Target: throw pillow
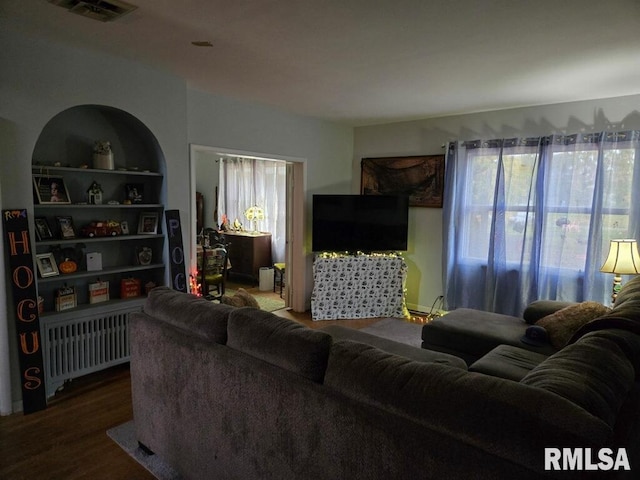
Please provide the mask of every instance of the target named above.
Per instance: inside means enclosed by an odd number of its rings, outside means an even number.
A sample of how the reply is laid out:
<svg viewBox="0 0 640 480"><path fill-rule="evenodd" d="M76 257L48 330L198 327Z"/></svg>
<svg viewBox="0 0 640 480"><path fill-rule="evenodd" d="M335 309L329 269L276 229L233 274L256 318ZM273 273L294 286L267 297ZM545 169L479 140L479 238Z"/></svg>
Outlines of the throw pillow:
<svg viewBox="0 0 640 480"><path fill-rule="evenodd" d="M599 303L591 301L587 301L566 307L544 317L536 322L536 325L544 327L554 348L560 349L567 345L573 334L582 326L591 321L608 313L611 309Z"/></svg>
<svg viewBox="0 0 640 480"><path fill-rule="evenodd" d="M242 307L246 306L255 308L260 309L259 305L256 299L243 288L238 288L237 292L233 296L223 295L221 298L221 303L229 305L236 307Z"/></svg>

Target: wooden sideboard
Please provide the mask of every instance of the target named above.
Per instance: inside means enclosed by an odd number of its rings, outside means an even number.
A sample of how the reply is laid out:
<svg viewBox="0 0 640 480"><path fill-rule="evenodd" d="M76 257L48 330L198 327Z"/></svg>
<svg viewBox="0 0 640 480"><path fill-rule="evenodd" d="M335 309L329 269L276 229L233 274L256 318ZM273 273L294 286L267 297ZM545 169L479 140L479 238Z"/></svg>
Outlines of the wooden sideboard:
<svg viewBox="0 0 640 480"><path fill-rule="evenodd" d="M229 274L250 277L257 282L259 281L259 271L261 267L273 267L272 259L271 238L271 233L231 232L224 232L225 241L228 245L228 252L230 264Z"/></svg>

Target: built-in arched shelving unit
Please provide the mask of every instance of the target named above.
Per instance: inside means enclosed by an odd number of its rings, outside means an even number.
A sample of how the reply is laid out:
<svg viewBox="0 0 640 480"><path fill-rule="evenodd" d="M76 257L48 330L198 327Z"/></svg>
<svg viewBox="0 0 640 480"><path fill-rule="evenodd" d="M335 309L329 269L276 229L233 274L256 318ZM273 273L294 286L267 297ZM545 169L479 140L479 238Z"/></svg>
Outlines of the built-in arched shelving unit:
<svg viewBox="0 0 640 480"><path fill-rule="evenodd" d="M163 214L166 195L165 160L156 138L144 124L132 115L116 108L98 105L80 105L63 111L52 118L44 127L35 145L32 158L32 170L34 197L34 238L36 266L42 258L55 260L52 271L37 274L38 297L42 302L40 315L48 397L67 380L129 360L128 319L130 313L141 310L147 288L165 283L165 238L163 226ZM93 144L98 140L109 140L113 154L114 169L93 168ZM104 288L106 281L109 300L96 302L89 293L92 285L101 284ZM75 307L66 302L61 311L56 300L63 289L74 289ZM62 203L47 197L47 190L53 182L63 185ZM87 194L94 183L100 186L102 203L94 204ZM110 225L108 230L95 229L91 237L82 229L97 221ZM74 236L63 235L61 225L70 221L73 227ZM62 263L69 260L75 264L75 270L65 274ZM134 202L128 194L134 189L140 195ZM151 220L151 227L142 229L143 219Z"/></svg>

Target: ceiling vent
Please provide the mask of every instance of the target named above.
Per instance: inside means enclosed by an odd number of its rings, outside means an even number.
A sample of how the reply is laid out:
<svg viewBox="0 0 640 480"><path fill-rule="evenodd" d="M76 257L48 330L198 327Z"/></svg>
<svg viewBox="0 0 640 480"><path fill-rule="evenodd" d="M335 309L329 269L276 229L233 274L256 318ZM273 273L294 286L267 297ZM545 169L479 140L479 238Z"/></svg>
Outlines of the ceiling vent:
<svg viewBox="0 0 640 480"><path fill-rule="evenodd" d="M65 8L71 12L96 20L104 22L112 21L136 9L138 7L120 0L47 0L53 4Z"/></svg>

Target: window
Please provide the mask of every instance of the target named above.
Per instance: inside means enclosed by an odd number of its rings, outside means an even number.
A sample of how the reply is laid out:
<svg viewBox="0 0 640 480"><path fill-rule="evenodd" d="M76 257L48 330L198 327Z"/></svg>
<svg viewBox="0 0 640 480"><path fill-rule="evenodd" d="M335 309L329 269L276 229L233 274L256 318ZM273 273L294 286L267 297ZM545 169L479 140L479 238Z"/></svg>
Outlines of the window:
<svg viewBox="0 0 640 480"><path fill-rule="evenodd" d="M588 299L607 302L611 282L599 269L607 254L610 240L617 238L637 238L639 214L632 195L640 190L638 131L612 134L556 136L532 139L519 139L467 142L451 146L447 161L447 177L445 209L446 295L448 308L471 307L518 315L529 301L540 298L576 301ZM501 300L506 291L518 297L514 303Z"/></svg>
<svg viewBox="0 0 640 480"><path fill-rule="evenodd" d="M529 201L531 195L532 181L536 165L537 152L521 152L503 156L501 164L498 149L491 152L480 152L476 155L472 153L469 157L467 195L468 203L465 224L468 235L465 236L466 252L465 256L472 261L486 261L492 238L495 238L496 230L493 225L494 204L499 170L503 179L504 187L502 193L504 208L502 215L504 223L504 242L506 262L520 261L525 231L530 230L535 213Z"/></svg>

